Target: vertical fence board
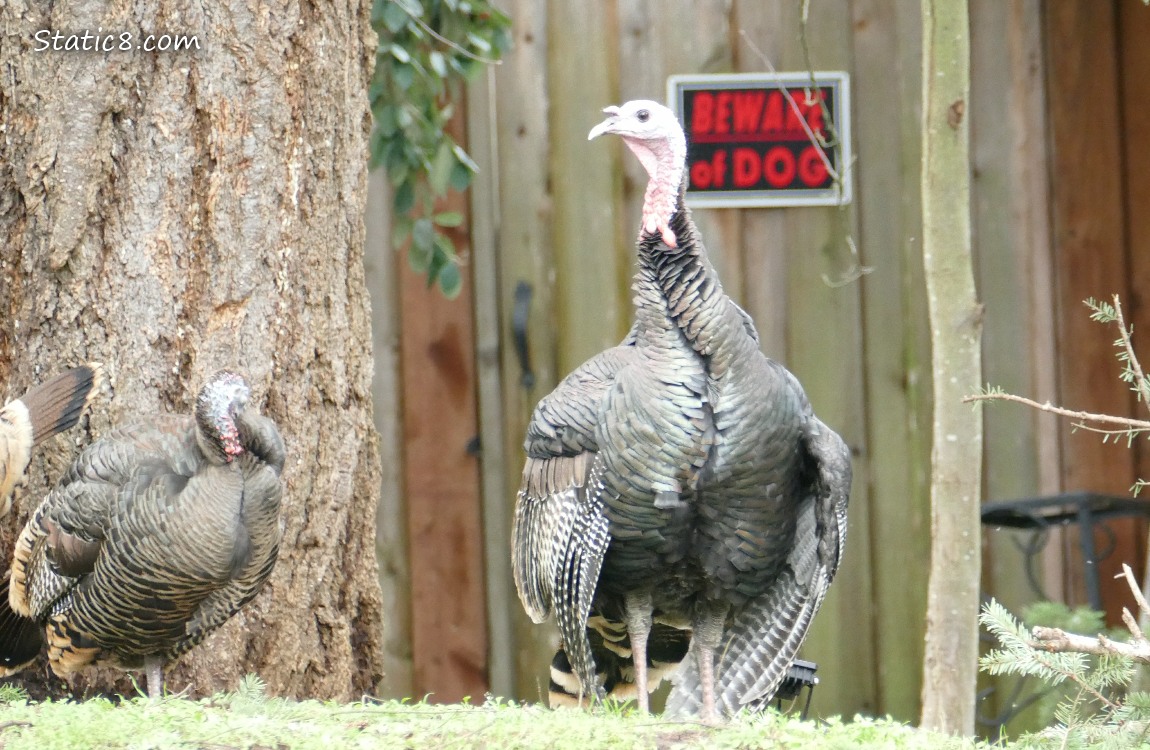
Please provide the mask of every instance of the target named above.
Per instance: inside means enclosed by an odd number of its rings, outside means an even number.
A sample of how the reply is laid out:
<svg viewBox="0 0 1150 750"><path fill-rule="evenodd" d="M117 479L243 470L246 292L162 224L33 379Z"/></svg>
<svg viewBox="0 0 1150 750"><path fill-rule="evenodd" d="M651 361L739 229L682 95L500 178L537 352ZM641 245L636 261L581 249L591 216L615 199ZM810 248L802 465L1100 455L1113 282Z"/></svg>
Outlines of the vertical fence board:
<svg viewBox="0 0 1150 750"><path fill-rule="evenodd" d="M555 296L558 329L557 374L561 377L590 357L617 343L630 327L630 297L619 282L631 269L629 254L621 245L619 233L620 184L616 177L619 163L618 138L610 138L588 143L587 134L603 117L595 103L609 104L615 90L615 18L610 3L601 0L573 3L562 0L548 2L549 50L549 90L562 93L551 98L549 112L551 146L549 150L553 208L552 242L558 281Z"/></svg>
<svg viewBox="0 0 1150 750"><path fill-rule="evenodd" d="M504 423L503 374L500 358L499 226L498 155L493 86L494 71L489 70L468 91L468 130L469 152L479 166L480 172L471 191L471 272L475 293L476 384L480 432L480 459L486 583L487 620L489 627L489 681L492 694L507 697L515 696L515 619L520 607L513 583L509 556L513 490L507 484L508 457Z"/></svg>
<svg viewBox="0 0 1150 750"><path fill-rule="evenodd" d="M1118 138L1098 136L1118 133L1121 125L1117 94L1115 5L1078 0L1047 5L1044 13L1047 49L1048 95L1050 111L1053 236L1057 274L1058 356L1062 400L1071 408L1126 416L1131 410L1131 393L1117 378L1120 368L1113 355L1113 332L1090 320L1082 301L1087 298L1105 299L1126 288L1126 270L1120 250L1125 241L1121 185L1122 164ZM1134 480L1132 453L1121 443L1103 443L1099 436L1062 426L1063 477L1068 489L1088 489L1124 495ZM1133 559L1135 526L1127 522L1113 522L1116 547L1113 554L1098 565L1103 594L1112 602L1133 605L1123 583L1112 580L1121 562ZM1119 610L1112 607L1109 620L1116 624ZM1097 544L1106 545L1110 542L1100 534Z"/></svg>
<svg viewBox="0 0 1150 750"><path fill-rule="evenodd" d="M500 358L503 380L505 479L507 509L514 506L514 490L519 486L524 457L521 443L536 400L556 384L554 291L555 277L552 251L548 111L550 91L547 84L548 44L547 7L531 0L508 0L501 7L513 20L513 46L495 72L494 102L499 160L485 184L498 193L500 224L498 230L499 271L498 278L499 331L503 344ZM533 625L516 601L514 619L516 694L529 700L546 699L547 668L557 640L554 628ZM534 385L526 385L511 335L515 288L521 280L532 286L528 338Z"/></svg>
<svg viewBox="0 0 1150 750"><path fill-rule="evenodd" d="M1025 255L1012 252L1019 223L1013 213L1001 209L1012 204L1018 185L1012 151L1017 143L1002 126L1011 122L1010 111L1022 105L1002 93L1010 78L994 74L1004 71L1013 75L1009 17L1013 8L995 0L973 0L971 4L971 150L973 181L973 236L977 277L986 320L991 320L983 336L984 380L1012 393L1033 394L1030 369L1018 367L1018 353L1027 350L1031 333L1030 306L1019 306L1018 301L1027 298L1031 281L1026 274ZM1037 461L1032 421L1024 410L1004 404L984 409L985 455L984 486L988 500L1005 500L1037 494ZM1009 573L1023 569L1026 560L1013 540L1014 532L989 533L984 558L988 564L983 579L996 580L992 595L1015 611L1036 597L1024 580ZM1007 574L998 581L998 572Z"/></svg>
<svg viewBox="0 0 1150 750"><path fill-rule="evenodd" d="M403 484L401 401L399 362L400 332L398 302L397 270L391 245L390 209L392 194L383 169L371 173L365 219L367 240L365 256L365 277L371 297L372 311L373 355L375 368L372 392L374 425L379 433L383 483L377 515L376 543L385 618L384 629L384 679L378 690L382 697L399 698L412 695L411 577L408 558L406 506Z"/></svg>
<svg viewBox="0 0 1150 750"><path fill-rule="evenodd" d="M1123 300L1125 311L1134 327L1134 345L1143 367L1150 368L1150 237L1150 152L1150 109L1145 103L1150 101L1150 46L1145 41L1150 38L1150 9L1138 3L1119 4L1121 99L1123 103L1123 151L1125 186L1125 213L1127 225L1127 253L1129 272L1129 285ZM1150 443L1143 439L1136 442L1137 477L1150 482ZM1150 572L1146 556L1146 536L1144 532L1137 537L1139 565L1131 564L1141 575ZM1150 417L1150 404L1138 405L1135 413L1140 419ZM1150 491L1145 491L1142 496L1150 496Z"/></svg>
<svg viewBox="0 0 1150 750"><path fill-rule="evenodd" d="M839 283L850 258L848 238L857 235L857 204L843 207L787 208L785 227L788 257L788 363L803 384L814 408L823 420L840 432L855 451L854 469L865 477L869 467L864 409L860 293L858 280ZM855 618L854 613L866 611L874 602L869 563L871 552L868 536L863 532L850 537L844 563L813 627L804 653L818 662L835 711L847 714L875 709L876 669L873 646L877 623L869 618ZM853 59L849 2L812 4L805 34L811 55L805 60L801 44L802 28L799 5L783 5L781 60L786 69L851 70ZM868 529L871 506L865 480L852 488L851 525L857 530Z"/></svg>
<svg viewBox="0 0 1150 750"><path fill-rule="evenodd" d="M855 168L862 261L872 271L862 279L865 377L870 456L872 568L879 706L901 720L916 720L919 710L929 548L929 351L919 238L921 214L918 199L920 50L917 2L875 0L854 4L855 51L854 92L858 162Z"/></svg>
<svg viewBox="0 0 1150 750"><path fill-rule="evenodd" d="M474 385L475 379L471 284L466 280L457 300L447 301L437 288L431 288L408 267L406 257L399 256L402 333L401 363L404 385L402 413L412 599L413 689L416 695L432 694L435 702L456 702L467 696L479 700L487 691L487 634L478 463L468 448L478 432ZM467 211L463 197L456 193L445 200L441 210ZM452 232L456 247L467 254L467 236L461 229Z"/></svg>

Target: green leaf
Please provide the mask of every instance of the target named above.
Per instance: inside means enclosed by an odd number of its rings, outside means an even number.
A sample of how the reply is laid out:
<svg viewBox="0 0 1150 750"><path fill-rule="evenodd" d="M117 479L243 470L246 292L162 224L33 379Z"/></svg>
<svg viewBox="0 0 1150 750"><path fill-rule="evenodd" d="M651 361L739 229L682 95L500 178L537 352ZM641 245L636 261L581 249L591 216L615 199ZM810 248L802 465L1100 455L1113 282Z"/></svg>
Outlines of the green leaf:
<svg viewBox="0 0 1150 750"><path fill-rule="evenodd" d="M407 214L412 208L414 204L414 183L409 179L401 183L396 190L393 202L393 207L396 214L403 215Z"/></svg>
<svg viewBox="0 0 1150 750"><path fill-rule="evenodd" d="M467 33L467 40L473 48L477 50L481 53L487 53L491 51L491 45L487 39L476 33Z"/></svg>
<svg viewBox="0 0 1150 750"><path fill-rule="evenodd" d="M387 164L388 173L393 185L400 185L408 180L410 169L406 162L401 159L395 159L391 158L394 154L395 149L392 149L385 160Z"/></svg>
<svg viewBox="0 0 1150 750"><path fill-rule="evenodd" d="M437 246L432 254L429 266L427 270L427 287L429 288L434 285L441 271L448 263L448 257L443 253L441 249Z"/></svg>
<svg viewBox="0 0 1150 750"><path fill-rule="evenodd" d="M412 60L410 53L406 49L399 45L393 44L390 49L390 52L395 59L404 64L411 64Z"/></svg>
<svg viewBox="0 0 1150 750"><path fill-rule="evenodd" d="M380 15L380 19L387 30L393 34L398 33L411 20L409 14L397 3L389 0L385 0L385 5Z"/></svg>
<svg viewBox="0 0 1150 750"><path fill-rule="evenodd" d="M438 280L440 288L445 297L449 299L455 299L460 293L462 289L462 276L457 262L450 262L440 270Z"/></svg>
<svg viewBox="0 0 1150 750"><path fill-rule="evenodd" d="M461 193L470 186L474 173L461 163L457 161L452 169L451 175L449 183L451 188Z"/></svg>
<svg viewBox="0 0 1150 750"><path fill-rule="evenodd" d="M404 215L393 217L392 235L391 240L393 247L398 247L406 242L412 230L413 224L412 220Z"/></svg>
<svg viewBox="0 0 1150 750"><path fill-rule="evenodd" d="M410 267L417 273L424 274L428 274L432 261L433 253L424 248L417 247L414 242L409 246L408 253L408 259Z"/></svg>
<svg viewBox="0 0 1150 750"><path fill-rule="evenodd" d="M441 78L445 78L447 75L447 66L445 58L443 54L437 50L431 52L429 56L430 68Z"/></svg>
<svg viewBox="0 0 1150 750"><path fill-rule="evenodd" d="M450 181L452 167L456 162L453 145L449 138L445 138L440 144L432 163L428 178L430 184L435 195L443 196L446 192Z"/></svg>
<svg viewBox="0 0 1150 750"><path fill-rule="evenodd" d="M392 104L384 104L374 112L375 120L376 132L388 137L392 136L399 130L399 108Z"/></svg>
<svg viewBox="0 0 1150 750"><path fill-rule="evenodd" d="M480 170L478 164L468 155L464 149L457 144L452 143L452 150L455 157L470 170L474 173L478 173Z"/></svg>
<svg viewBox="0 0 1150 750"><path fill-rule="evenodd" d="M434 249L436 237L435 229L431 220L425 217L415 221L412 232L412 240L413 244L426 251L430 252Z"/></svg>
<svg viewBox="0 0 1150 750"><path fill-rule="evenodd" d="M429 273L433 265L436 254L434 228L431 221L426 218L421 218L414 223L411 236L411 242L408 253L409 263L414 270L419 273Z"/></svg>
<svg viewBox="0 0 1150 750"><path fill-rule="evenodd" d="M410 88L413 82L415 73L414 69L410 66L397 63L393 68L393 77L396 83L402 90L406 90Z"/></svg>
<svg viewBox="0 0 1150 750"><path fill-rule="evenodd" d="M436 214L433 218L435 224L444 227L456 227L463 223L463 215L459 212L443 212Z"/></svg>
<svg viewBox="0 0 1150 750"><path fill-rule="evenodd" d="M370 140L370 156L369 165L370 169L375 169L383 163L385 150L388 145L388 141L381 131L376 130L372 132Z"/></svg>

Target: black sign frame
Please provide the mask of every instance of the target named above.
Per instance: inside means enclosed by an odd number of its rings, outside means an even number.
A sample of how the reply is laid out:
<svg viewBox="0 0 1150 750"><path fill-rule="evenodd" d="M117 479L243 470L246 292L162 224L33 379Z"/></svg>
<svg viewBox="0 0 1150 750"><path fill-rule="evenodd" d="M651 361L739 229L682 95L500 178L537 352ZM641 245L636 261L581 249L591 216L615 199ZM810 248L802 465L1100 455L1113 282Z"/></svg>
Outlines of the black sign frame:
<svg viewBox="0 0 1150 750"><path fill-rule="evenodd" d="M689 180L686 203L693 207L766 207L844 205L853 200L849 74L841 71L698 75L677 75L667 78L668 105L677 113L687 135ZM816 146L813 139L832 131L836 140L827 149ZM817 99L807 96L812 90L820 92L826 111ZM824 114L829 114L831 123L824 122Z"/></svg>

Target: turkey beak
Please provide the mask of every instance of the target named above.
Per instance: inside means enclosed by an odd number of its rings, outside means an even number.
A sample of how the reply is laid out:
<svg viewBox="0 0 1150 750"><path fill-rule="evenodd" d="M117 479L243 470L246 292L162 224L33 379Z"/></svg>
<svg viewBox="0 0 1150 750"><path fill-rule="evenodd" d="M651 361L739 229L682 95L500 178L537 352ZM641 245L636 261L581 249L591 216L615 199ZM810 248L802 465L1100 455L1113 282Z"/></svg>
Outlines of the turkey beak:
<svg viewBox="0 0 1150 750"><path fill-rule="evenodd" d="M590 132L588 136L589 141L599 136L610 132L620 114L619 107L611 106L604 109L603 112L609 115L607 119L595 126Z"/></svg>

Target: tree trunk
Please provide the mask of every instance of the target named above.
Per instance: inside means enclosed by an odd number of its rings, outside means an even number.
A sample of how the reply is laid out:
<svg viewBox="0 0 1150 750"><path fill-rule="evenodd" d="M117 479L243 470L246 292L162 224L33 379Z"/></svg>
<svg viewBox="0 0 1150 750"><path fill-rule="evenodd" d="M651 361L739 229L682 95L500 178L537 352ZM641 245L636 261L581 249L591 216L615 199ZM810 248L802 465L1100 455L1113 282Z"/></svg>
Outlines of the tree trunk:
<svg viewBox="0 0 1150 750"><path fill-rule="evenodd" d="M982 412L961 403L962 396L977 392L982 383L980 357L981 308L976 299L971 256L969 126L965 111L969 96L969 49L967 1L923 0L923 102L921 191L923 219L923 253L931 330L934 403L931 497L932 507L932 548L928 594L923 693L923 727L958 734L973 735L977 670L980 566L980 515L982 443Z"/></svg>
<svg viewBox="0 0 1150 750"><path fill-rule="evenodd" d="M278 696L348 699L373 691L381 675L382 618L374 541L380 478L377 438L371 419L371 336L363 266L369 83L376 50L368 0L335 0L317 7L307 0L268 4L243 2L55 3L9 0L0 6L0 186L0 380L12 394L70 364L91 360L105 362L112 387L94 406L86 441L135 416L189 410L199 384L218 367L236 367L253 384L254 404L280 424L288 449L282 554L268 585L252 604L185 658L168 677L169 688L199 695L234 687L242 674L256 672ZM77 452L69 440L57 439L33 460L31 485L20 496L19 511L0 522L0 552L6 554L27 515ZM118 672L93 670L74 680L84 691L132 691ZM20 676L35 693L60 693L65 686L33 667ZM115 51L52 50L54 32L59 46L84 33ZM135 45L164 44L164 33L196 39L190 51L149 51Z"/></svg>

